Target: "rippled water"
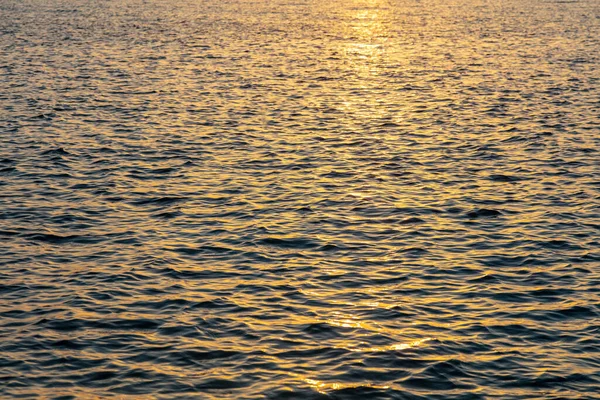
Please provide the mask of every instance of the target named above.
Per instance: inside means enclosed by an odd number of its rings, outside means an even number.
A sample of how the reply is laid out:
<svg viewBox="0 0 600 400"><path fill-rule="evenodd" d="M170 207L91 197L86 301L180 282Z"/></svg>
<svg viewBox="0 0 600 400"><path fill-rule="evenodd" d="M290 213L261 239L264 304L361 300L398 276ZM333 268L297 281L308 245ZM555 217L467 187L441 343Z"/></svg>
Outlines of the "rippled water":
<svg viewBox="0 0 600 400"><path fill-rule="evenodd" d="M600 7L599 1L483 0L343 0L170 1L0 0L0 397L116 396L209 398L592 399L600 393Z"/></svg>

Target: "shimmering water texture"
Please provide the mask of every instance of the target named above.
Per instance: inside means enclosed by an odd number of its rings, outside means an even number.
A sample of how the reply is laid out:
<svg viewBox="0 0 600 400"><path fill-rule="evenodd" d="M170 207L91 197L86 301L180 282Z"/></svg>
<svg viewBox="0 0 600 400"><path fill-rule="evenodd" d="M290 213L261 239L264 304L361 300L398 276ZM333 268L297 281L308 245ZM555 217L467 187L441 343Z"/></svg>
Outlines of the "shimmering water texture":
<svg viewBox="0 0 600 400"><path fill-rule="evenodd" d="M228 0L0 0L0 397L155 398L260 399L599 399L600 389L600 1L450 0Z"/></svg>

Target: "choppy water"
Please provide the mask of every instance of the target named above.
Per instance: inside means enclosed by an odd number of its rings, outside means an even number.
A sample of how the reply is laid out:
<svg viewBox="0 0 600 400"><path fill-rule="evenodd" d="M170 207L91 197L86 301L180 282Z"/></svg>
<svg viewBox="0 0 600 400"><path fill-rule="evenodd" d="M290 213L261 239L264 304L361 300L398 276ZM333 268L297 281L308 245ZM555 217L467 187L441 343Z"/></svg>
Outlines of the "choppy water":
<svg viewBox="0 0 600 400"><path fill-rule="evenodd" d="M0 0L0 397L116 396L209 398L588 399L600 397L600 5L599 1L435 0L84 1Z"/></svg>

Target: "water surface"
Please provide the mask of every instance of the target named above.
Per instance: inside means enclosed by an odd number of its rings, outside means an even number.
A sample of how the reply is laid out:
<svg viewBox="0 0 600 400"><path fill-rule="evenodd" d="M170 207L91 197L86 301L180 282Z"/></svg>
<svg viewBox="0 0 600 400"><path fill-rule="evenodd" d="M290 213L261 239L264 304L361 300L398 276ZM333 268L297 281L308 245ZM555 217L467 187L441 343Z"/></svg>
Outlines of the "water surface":
<svg viewBox="0 0 600 400"><path fill-rule="evenodd" d="M102 397L331 399L592 399L600 393L600 3L596 1L486 0L343 0L170 1L0 0L0 397Z"/></svg>

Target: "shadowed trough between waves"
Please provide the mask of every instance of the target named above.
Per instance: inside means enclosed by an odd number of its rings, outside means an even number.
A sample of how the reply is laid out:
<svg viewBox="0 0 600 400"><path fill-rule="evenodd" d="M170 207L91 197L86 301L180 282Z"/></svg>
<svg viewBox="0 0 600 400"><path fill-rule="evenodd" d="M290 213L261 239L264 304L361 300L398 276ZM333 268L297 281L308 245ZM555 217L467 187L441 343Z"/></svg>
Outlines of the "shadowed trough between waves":
<svg viewBox="0 0 600 400"><path fill-rule="evenodd" d="M485 0L274 0L182 1L0 0L0 397L101 398L132 395L136 398L279 399L593 399L600 394L600 117L600 1Z"/></svg>

